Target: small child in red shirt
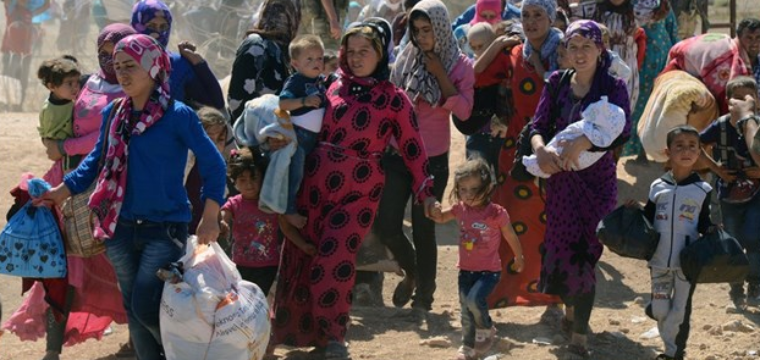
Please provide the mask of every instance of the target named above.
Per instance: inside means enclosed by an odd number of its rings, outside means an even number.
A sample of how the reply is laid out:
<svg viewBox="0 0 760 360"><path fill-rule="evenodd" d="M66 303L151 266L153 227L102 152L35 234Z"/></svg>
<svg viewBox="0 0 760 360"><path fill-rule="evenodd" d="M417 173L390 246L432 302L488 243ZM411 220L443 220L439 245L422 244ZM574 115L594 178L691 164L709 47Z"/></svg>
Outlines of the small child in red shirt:
<svg viewBox="0 0 760 360"><path fill-rule="evenodd" d="M520 242L512 226L507 211L499 205L489 201L495 182L491 169L482 158L476 158L466 162L455 174L455 187L451 194L452 207L443 211L438 203L431 216L437 222L442 223L456 219L460 225L459 259L457 266L459 270L459 293L462 317L463 343L458 352L457 360L467 360L476 359L488 351L493 344L496 331L488 312L487 298L499 281L502 267L499 249L503 237L516 256L509 265L513 271L522 272L524 265L524 259Z"/></svg>
<svg viewBox="0 0 760 360"><path fill-rule="evenodd" d="M258 204L262 180L266 166L256 159L248 149L234 150L228 164L228 176L233 182L239 194L229 198L221 209L222 229L231 230L232 238L232 259L236 264L243 279L255 283L267 295L277 275L282 242L278 224L278 215L266 213L259 209Z"/></svg>

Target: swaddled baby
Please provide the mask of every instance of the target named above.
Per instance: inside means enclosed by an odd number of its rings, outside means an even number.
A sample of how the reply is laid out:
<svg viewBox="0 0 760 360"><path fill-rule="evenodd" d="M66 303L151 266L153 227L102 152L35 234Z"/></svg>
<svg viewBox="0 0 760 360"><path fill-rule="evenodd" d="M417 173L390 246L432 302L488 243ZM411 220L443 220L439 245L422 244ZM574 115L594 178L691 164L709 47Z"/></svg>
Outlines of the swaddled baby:
<svg viewBox="0 0 760 360"><path fill-rule="evenodd" d="M563 140L573 140L584 134L594 146L603 148L610 146L615 139L622 133L626 120L624 110L614 104L609 103L607 96L602 96L599 101L589 105L582 113L582 119L569 125L563 130L556 134L546 146L549 149L554 149L560 154L563 148L558 144ZM582 151L579 156L578 161L579 167L572 169L576 171L586 169L604 156L605 152ZM522 161L528 171L536 177L547 178L551 176L543 172L539 167L536 155L524 156Z"/></svg>

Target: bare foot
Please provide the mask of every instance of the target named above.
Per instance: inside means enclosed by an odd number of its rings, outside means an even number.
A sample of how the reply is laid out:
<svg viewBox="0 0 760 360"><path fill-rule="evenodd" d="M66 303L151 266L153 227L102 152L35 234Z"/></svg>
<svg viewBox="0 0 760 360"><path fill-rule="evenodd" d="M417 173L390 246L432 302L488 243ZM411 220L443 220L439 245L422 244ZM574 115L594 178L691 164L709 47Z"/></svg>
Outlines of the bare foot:
<svg viewBox="0 0 760 360"><path fill-rule="evenodd" d="M297 228L302 228L306 225L307 219L307 218L301 215L296 213L297 214L285 214L284 216L287 222L291 224L293 226Z"/></svg>

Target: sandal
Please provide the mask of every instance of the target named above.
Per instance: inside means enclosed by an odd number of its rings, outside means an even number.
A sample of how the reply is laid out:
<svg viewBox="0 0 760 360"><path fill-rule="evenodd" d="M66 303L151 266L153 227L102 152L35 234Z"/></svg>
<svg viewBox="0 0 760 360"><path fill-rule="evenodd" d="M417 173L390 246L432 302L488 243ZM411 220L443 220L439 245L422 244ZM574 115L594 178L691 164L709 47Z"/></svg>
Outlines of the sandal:
<svg viewBox="0 0 760 360"><path fill-rule="evenodd" d="M563 316L560 321L560 329L563 334L567 337L569 338L572 334L573 330L573 321L568 320L567 317Z"/></svg>
<svg viewBox="0 0 760 360"><path fill-rule="evenodd" d="M330 341L324 349L324 360L352 360L349 353L347 346L343 343L338 342L334 341Z"/></svg>
<svg viewBox="0 0 760 360"><path fill-rule="evenodd" d="M117 358L135 358L136 354L131 339L126 343L124 343L114 355Z"/></svg>
<svg viewBox="0 0 760 360"><path fill-rule="evenodd" d="M462 345L459 349L456 356L455 360L477 360L477 355L474 349L464 345Z"/></svg>
<svg viewBox="0 0 760 360"><path fill-rule="evenodd" d="M415 282L413 278L406 276L403 280L399 282L394 291L392 299L394 306L401 308L405 306L411 299L412 296L415 289Z"/></svg>
<svg viewBox="0 0 760 360"><path fill-rule="evenodd" d="M568 345L567 346L567 352L571 354L581 358L584 359L590 358L591 354L591 353L585 346L576 344L570 344Z"/></svg>

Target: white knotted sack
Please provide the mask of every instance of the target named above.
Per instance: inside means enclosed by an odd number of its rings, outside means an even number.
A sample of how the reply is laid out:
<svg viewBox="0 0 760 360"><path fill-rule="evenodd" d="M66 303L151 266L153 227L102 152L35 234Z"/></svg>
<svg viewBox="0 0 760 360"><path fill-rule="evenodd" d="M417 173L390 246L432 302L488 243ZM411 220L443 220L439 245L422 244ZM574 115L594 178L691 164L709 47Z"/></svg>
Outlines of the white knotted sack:
<svg viewBox="0 0 760 360"><path fill-rule="evenodd" d="M246 360L263 358L270 337L269 309L265 295L255 284L243 281L234 264L227 256L218 244L198 245L194 236L189 239L186 254L180 260L183 264L184 273L182 282L176 284L166 283L164 287L160 312L161 337L167 360L208 360L213 359Z"/></svg>

